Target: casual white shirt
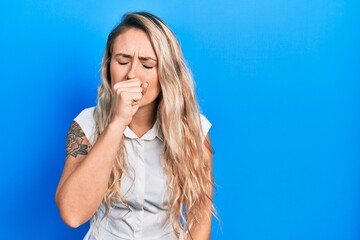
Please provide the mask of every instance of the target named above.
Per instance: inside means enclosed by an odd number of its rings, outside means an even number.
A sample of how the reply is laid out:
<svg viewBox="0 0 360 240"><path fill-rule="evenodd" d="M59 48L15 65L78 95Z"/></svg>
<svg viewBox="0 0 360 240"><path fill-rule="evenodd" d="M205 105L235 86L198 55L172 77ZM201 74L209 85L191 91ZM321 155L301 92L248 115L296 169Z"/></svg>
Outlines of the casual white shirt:
<svg viewBox="0 0 360 240"><path fill-rule="evenodd" d="M121 193L125 200L128 206L120 203L115 203L106 217L102 219L105 212L105 207L102 203L97 212L98 216L97 221L93 216L90 228L83 240L128 240L132 239L153 240L172 240L176 239L173 229L170 223L168 212L169 208L168 203L168 195L166 191L167 176L164 171L164 165L161 158L164 146L162 133L157 121L153 127L140 138L128 127L124 130L126 155L126 161L127 173L122 175L121 182ZM83 110L74 120L79 124L88 140L93 145L96 139L95 132L95 122L93 116L95 107L91 107ZM201 114L203 140L211 127L211 123Z"/></svg>

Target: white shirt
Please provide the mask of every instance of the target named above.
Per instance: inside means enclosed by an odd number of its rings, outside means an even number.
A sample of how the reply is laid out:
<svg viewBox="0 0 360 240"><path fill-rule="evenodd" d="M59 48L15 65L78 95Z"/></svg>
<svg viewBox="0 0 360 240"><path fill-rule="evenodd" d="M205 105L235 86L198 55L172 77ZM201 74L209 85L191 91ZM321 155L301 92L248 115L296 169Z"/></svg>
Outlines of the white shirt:
<svg viewBox="0 0 360 240"><path fill-rule="evenodd" d="M168 196L166 191L167 177L164 171L164 164L161 158L163 153L164 146L162 133L157 121L153 127L140 138L128 127L124 130L125 141L127 173L122 175L121 182L121 193L125 200L128 206L118 203L111 207L107 216L101 220L105 212L105 207L102 203L97 212L98 216L96 221L92 218L90 229L83 240L128 240L132 239L155 240L175 240L176 238L168 216ZM93 116L95 107L91 107L83 110L74 120L79 124L91 144L95 144L95 122ZM211 123L201 114L203 140L211 127Z"/></svg>

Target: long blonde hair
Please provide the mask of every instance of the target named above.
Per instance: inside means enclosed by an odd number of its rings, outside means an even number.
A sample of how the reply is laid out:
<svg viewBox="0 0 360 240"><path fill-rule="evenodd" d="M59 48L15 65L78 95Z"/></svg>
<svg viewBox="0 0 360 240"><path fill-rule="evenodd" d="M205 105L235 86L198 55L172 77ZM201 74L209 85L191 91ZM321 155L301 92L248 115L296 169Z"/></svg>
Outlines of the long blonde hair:
<svg viewBox="0 0 360 240"><path fill-rule="evenodd" d="M199 209L200 204L205 204L213 208L211 192L214 185L211 168L204 159L209 157L204 154L212 154L210 146L209 152L203 151L203 140L205 136L202 137L199 107L195 94L193 78L185 63L179 43L171 30L161 19L147 12L134 12L125 14L120 24L113 29L109 34L102 63L101 72L102 81L98 89L98 100L94 115L96 125L97 137L101 134L108 124L112 114L113 94L111 90L110 62L115 38L125 30L131 28L136 28L142 30L147 34L158 57L158 71L161 90L158 101L157 118L164 137L164 152L163 156L165 169L167 176L167 185L170 196L169 207L170 220L177 236L181 234L188 234L190 229L196 224L203 213ZM123 143L118 152L108 184L108 189L103 199L107 214L112 201L123 201L120 195L120 178L126 170L124 158L125 154Z"/></svg>

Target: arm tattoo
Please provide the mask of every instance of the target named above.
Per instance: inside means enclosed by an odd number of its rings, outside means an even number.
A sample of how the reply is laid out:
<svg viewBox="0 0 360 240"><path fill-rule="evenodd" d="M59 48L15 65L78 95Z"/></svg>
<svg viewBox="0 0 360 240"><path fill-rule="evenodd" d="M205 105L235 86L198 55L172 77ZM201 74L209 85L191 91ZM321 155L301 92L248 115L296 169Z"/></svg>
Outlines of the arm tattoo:
<svg viewBox="0 0 360 240"><path fill-rule="evenodd" d="M71 156L76 157L79 155L87 155L88 153L88 145L84 144L83 143L85 135L78 123L74 121L73 122L70 127L68 133L66 140L66 158L71 155Z"/></svg>

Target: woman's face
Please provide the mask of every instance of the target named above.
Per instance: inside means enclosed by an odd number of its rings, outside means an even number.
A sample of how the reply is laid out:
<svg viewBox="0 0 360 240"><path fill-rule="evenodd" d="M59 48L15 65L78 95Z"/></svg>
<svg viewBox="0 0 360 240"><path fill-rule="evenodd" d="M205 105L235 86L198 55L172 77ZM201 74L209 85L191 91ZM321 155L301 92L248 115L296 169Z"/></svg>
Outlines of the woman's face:
<svg viewBox="0 0 360 240"><path fill-rule="evenodd" d="M133 28L129 28L115 38L113 46L112 57L110 61L110 66L111 84L112 86L118 82L133 79L137 79L143 83L148 82L148 88L140 103L140 107L150 104L155 102L160 92L160 86L158 74L157 57L149 38L145 32L141 30Z"/></svg>

